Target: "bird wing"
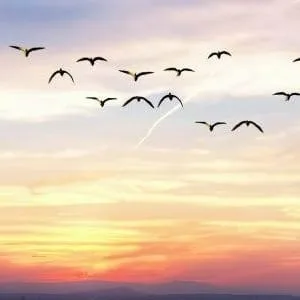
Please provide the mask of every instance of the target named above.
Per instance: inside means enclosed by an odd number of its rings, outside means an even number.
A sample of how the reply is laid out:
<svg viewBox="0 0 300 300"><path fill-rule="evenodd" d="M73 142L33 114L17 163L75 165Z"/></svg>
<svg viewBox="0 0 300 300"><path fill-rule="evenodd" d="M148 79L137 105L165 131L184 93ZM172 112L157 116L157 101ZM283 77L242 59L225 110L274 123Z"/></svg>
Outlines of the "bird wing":
<svg viewBox="0 0 300 300"><path fill-rule="evenodd" d="M42 50L46 48L44 47L35 47L28 49L28 53L32 52L33 51Z"/></svg>
<svg viewBox="0 0 300 300"><path fill-rule="evenodd" d="M59 74L59 70L55 71L50 77L48 83L50 83L54 77L58 74Z"/></svg>
<svg viewBox="0 0 300 300"><path fill-rule="evenodd" d="M144 75L152 74L155 72L141 72L136 74L137 78Z"/></svg>
<svg viewBox="0 0 300 300"><path fill-rule="evenodd" d="M180 98L174 95L172 96L179 101L182 107L183 107L183 104Z"/></svg>
<svg viewBox="0 0 300 300"><path fill-rule="evenodd" d="M25 48L13 45L10 45L12 46L8 46L10 47L18 50L25 51Z"/></svg>
<svg viewBox="0 0 300 300"><path fill-rule="evenodd" d="M158 104L158 108L160 106L165 99L169 98L169 95L166 95L162 97Z"/></svg>
<svg viewBox="0 0 300 300"><path fill-rule="evenodd" d="M201 121L196 121L195 123L207 125L209 127L210 126L207 122Z"/></svg>
<svg viewBox="0 0 300 300"><path fill-rule="evenodd" d="M216 126L221 125L225 125L228 123L224 122L217 122L213 124L212 127L213 128Z"/></svg>
<svg viewBox="0 0 300 300"><path fill-rule="evenodd" d="M112 100L117 100L117 98L107 98L103 100L103 103L107 103L105 102Z"/></svg>
<svg viewBox="0 0 300 300"><path fill-rule="evenodd" d="M208 57L208 59L215 55L217 56L218 54L215 52L211 53Z"/></svg>
<svg viewBox="0 0 300 300"><path fill-rule="evenodd" d="M300 61L300 58L296 58L298 59L293 60L293 62L297 62Z"/></svg>
<svg viewBox="0 0 300 300"><path fill-rule="evenodd" d="M291 96L300 96L300 93L291 93Z"/></svg>
<svg viewBox="0 0 300 300"><path fill-rule="evenodd" d="M245 123L246 123L246 121L242 121L240 122L233 127L232 130L233 131L237 129L239 127Z"/></svg>
<svg viewBox="0 0 300 300"><path fill-rule="evenodd" d="M181 72L186 71L195 72L193 69L187 68L183 68L181 71Z"/></svg>
<svg viewBox="0 0 300 300"><path fill-rule="evenodd" d="M164 71L176 71L177 73L178 69L174 67L171 67L169 68L164 69Z"/></svg>
<svg viewBox="0 0 300 300"><path fill-rule="evenodd" d="M86 99L89 99L98 101L100 100L96 97L86 97Z"/></svg>
<svg viewBox="0 0 300 300"><path fill-rule="evenodd" d="M154 107L154 106L151 101L150 101L144 97L140 97L140 98L150 105L153 109Z"/></svg>
<svg viewBox="0 0 300 300"><path fill-rule="evenodd" d="M138 98L139 97L133 96L135 97L132 97L123 104L122 107L123 107L127 105L134 100Z"/></svg>
<svg viewBox="0 0 300 300"><path fill-rule="evenodd" d="M79 59L75 62L87 61L91 61L91 59L87 57L84 57Z"/></svg>
<svg viewBox="0 0 300 300"><path fill-rule="evenodd" d="M93 60L95 61L99 60L102 61L106 61L108 60L102 57L98 56L96 58L95 56Z"/></svg>
<svg viewBox="0 0 300 300"><path fill-rule="evenodd" d="M64 70L63 73L69 75L69 76L72 80L74 84L74 80L72 76L69 72Z"/></svg>
<svg viewBox="0 0 300 300"><path fill-rule="evenodd" d="M257 128L257 129L263 133L264 131L263 130L259 125L252 121L249 122L253 125Z"/></svg>
<svg viewBox="0 0 300 300"><path fill-rule="evenodd" d="M284 92L277 92L272 95L279 95L288 96L288 94Z"/></svg>
<svg viewBox="0 0 300 300"><path fill-rule="evenodd" d="M224 54L231 56L231 54L229 52L225 51L221 51L220 53L221 55Z"/></svg>
<svg viewBox="0 0 300 300"><path fill-rule="evenodd" d="M119 72L121 72L125 74L127 74L133 76L134 76L134 73L130 71L124 70L119 70Z"/></svg>

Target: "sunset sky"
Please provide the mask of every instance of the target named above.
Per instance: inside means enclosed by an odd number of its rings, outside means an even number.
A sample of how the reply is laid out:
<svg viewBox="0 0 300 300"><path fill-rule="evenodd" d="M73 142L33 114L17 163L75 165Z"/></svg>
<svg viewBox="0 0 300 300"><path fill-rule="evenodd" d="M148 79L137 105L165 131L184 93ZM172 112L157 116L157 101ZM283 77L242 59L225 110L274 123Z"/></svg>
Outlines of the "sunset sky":
<svg viewBox="0 0 300 300"><path fill-rule="evenodd" d="M105 280L135 282L162 282L172 280L186 280L206 282L219 286L300 293L300 98L294 97L287 103L283 97L271 95L277 91L300 92L300 63L291 62L300 55L300 1L281 0L0 0L0 97L0 282L14 281L29 282L55 282L81 280ZM156 105L161 97L170 92L178 95L184 103L183 110L174 100L154 109L143 103L133 103L123 108L122 104L133 95L145 96ZM264 135L252 127L242 127L232 134L231 129L238 121L254 120L264 128ZM127 75L120 73L119 69L156 72L135 82ZM28 58L8 45L18 45L28 47L43 46L47 49L33 53ZM74 77L75 85L66 77L57 77L48 85L49 75L60 67L70 71ZM196 73L183 73L182 78L163 70L171 66L194 68ZM86 62L76 63L81 56L104 56L109 62L97 62L93 68ZM213 133L194 121L225 121L229 125L217 127ZM97 102L86 100L86 96L119 98L102 109ZM210 52L220 50L231 51L232 57L206 59Z"/></svg>

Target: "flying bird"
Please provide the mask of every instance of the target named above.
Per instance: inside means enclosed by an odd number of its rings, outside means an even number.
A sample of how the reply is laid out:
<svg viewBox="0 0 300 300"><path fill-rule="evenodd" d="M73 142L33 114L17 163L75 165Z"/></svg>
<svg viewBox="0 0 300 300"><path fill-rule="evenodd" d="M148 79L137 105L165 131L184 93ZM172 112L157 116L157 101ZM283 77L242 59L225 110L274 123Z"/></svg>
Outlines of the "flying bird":
<svg viewBox="0 0 300 300"><path fill-rule="evenodd" d="M124 70L119 70L119 72L133 76L135 82L136 81L137 81L139 77L145 75L152 74L155 72L146 72L134 73L130 71Z"/></svg>
<svg viewBox="0 0 300 300"><path fill-rule="evenodd" d="M10 47L21 51L25 54L25 57L28 57L30 53L34 51L46 49L44 47L40 47L26 48L21 47L12 45L8 47Z"/></svg>
<svg viewBox="0 0 300 300"><path fill-rule="evenodd" d="M300 93L291 93L289 94L285 92L278 92L273 94L274 95L281 95L286 97L285 101L289 101L292 96L300 96Z"/></svg>
<svg viewBox="0 0 300 300"><path fill-rule="evenodd" d="M193 69L187 68L180 69L173 67L169 68L164 69L164 71L173 71L177 72L177 76L180 76L182 72L186 71L195 72Z"/></svg>
<svg viewBox="0 0 300 300"><path fill-rule="evenodd" d="M87 57L84 57L79 59L75 62L89 61L92 66L94 66L95 62L98 61L106 61L108 60L102 57L97 57L91 58Z"/></svg>
<svg viewBox="0 0 300 300"><path fill-rule="evenodd" d="M217 56L218 59L220 59L222 55L226 55L231 56L231 54L229 52L225 51L219 51L217 52L212 52L208 57L208 59L212 57L213 56Z"/></svg>
<svg viewBox="0 0 300 300"><path fill-rule="evenodd" d="M135 100L137 100L137 102L140 102L142 100L149 104L153 109L154 107L154 106L149 100L144 97L140 96L135 96L133 97L132 97L128 100L122 105L124 107L130 103L131 102Z"/></svg>
<svg viewBox="0 0 300 300"><path fill-rule="evenodd" d="M54 72L50 77L48 83L50 83L54 77L58 74L60 74L62 77L65 73L66 74L70 77L74 84L74 80L72 76L68 71L64 70L61 68L60 69Z"/></svg>
<svg viewBox="0 0 300 300"><path fill-rule="evenodd" d="M252 121L246 120L244 121L242 121L234 126L232 129L232 131L236 130L239 127L244 124L247 126L249 126L251 124L257 128L257 129L263 133L264 132L262 128L256 123Z"/></svg>
<svg viewBox="0 0 300 300"><path fill-rule="evenodd" d="M224 124L225 125L228 123L222 122L217 122L213 124L210 124L206 122L200 121L196 121L195 123L207 125L208 126L210 131L212 132L215 126Z"/></svg>
<svg viewBox="0 0 300 300"><path fill-rule="evenodd" d="M162 97L158 104L158 108L160 106L165 99L170 99L171 102L174 98L175 99L178 100L183 108L183 104L181 100L177 96L170 93Z"/></svg>
<svg viewBox="0 0 300 300"><path fill-rule="evenodd" d="M86 99L97 100L95 101L99 102L100 106L103 107L104 107L104 104L108 101L113 100L117 100L117 98L107 98L103 100L98 99L100 98L94 97L86 97Z"/></svg>

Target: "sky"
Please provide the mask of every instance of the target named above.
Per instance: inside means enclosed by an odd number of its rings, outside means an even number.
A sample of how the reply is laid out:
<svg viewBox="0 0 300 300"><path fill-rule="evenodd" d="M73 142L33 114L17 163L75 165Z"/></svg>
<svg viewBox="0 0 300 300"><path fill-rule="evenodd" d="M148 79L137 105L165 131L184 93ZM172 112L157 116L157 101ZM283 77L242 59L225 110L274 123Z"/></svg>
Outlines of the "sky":
<svg viewBox="0 0 300 300"><path fill-rule="evenodd" d="M0 5L0 141L0 238L0 282L14 281L29 282L57 282L83 280L105 280L133 282L163 282L171 280L192 280L225 287L247 288L300 294L300 101L296 96L286 103L283 97L271 95L276 92L300 92L300 63L292 63L295 58L300 57L299 21L300 1L284 0L163 0L59 0L1 0ZM121 107L132 95L145 96L156 105L163 95L171 92L183 100L183 109L175 101L167 101L154 109L141 102ZM243 120L252 120L264 127L264 135L252 127L242 127L231 133L231 127ZM119 69L156 72L135 82L127 75L120 73ZM8 45L18 45L26 47L45 46L45 50L34 52L28 58ZM73 74L75 85L65 76L48 83L49 76L61 67ZM228 125L217 127L213 133L194 121L225 121ZM108 62L97 62L93 68L88 63L75 61L84 56L104 56ZM179 77L163 69L174 66L194 68L194 73L184 73ZM118 98L102 108L94 101L86 100L87 96ZM227 49L233 56L207 59L210 52Z"/></svg>

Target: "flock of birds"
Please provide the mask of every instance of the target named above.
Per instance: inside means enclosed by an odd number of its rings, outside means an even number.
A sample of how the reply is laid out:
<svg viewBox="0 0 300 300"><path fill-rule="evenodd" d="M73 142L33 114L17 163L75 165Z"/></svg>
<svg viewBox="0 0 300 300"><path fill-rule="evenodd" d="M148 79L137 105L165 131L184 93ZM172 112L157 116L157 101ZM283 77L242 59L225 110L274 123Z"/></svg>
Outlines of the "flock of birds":
<svg viewBox="0 0 300 300"><path fill-rule="evenodd" d="M119 72L126 74L131 76L135 82L142 76L153 74L155 72L148 71L136 73L131 71L125 70L119 70ZM67 71L61 68L51 74L48 81L48 85L59 74L62 78L65 74L69 76L73 83L75 83L72 75ZM135 100L138 102L142 101L148 104L150 107L155 108L152 102L146 98L142 96L133 96L125 102L122 106L124 107ZM45 49L45 47L40 47L26 48L18 46L12 45L10 47L18 50L24 53L25 57L28 57L31 52ZM257 128L260 132L264 132L261 126L256 123L256 122L248 120L244 120L235 125L232 129L233 132L242 125L248 126L252 125ZM99 56L95 57L82 57L75 62L81 62L88 61L93 67L97 61L102 61L107 62L107 59ZM163 96L158 103L157 108L167 99L171 101L174 99L178 101L183 109L183 103L179 97L171 93L167 93L169 94ZM180 69L175 67L165 68L164 71L172 71L176 72L176 76L181 76L183 72L196 72L190 68L184 68ZM86 99L97 101L102 108L108 101L117 100L117 98L110 98L100 99L97 97L86 97ZM212 132L216 126L221 125L226 125L226 122L217 122L213 124L203 121L197 121L194 123L206 125L209 129ZM294 93L279 92L272 94L278 96L285 96L285 101L289 101L293 96L300 96L300 93ZM208 56L208 60L209 59L215 56L220 60L223 55L232 56L228 51L216 51L218 52L213 52ZM299 62L300 58L298 58L292 61L295 62Z"/></svg>

